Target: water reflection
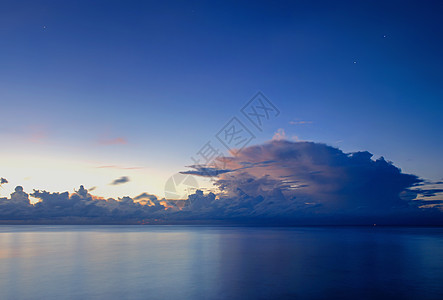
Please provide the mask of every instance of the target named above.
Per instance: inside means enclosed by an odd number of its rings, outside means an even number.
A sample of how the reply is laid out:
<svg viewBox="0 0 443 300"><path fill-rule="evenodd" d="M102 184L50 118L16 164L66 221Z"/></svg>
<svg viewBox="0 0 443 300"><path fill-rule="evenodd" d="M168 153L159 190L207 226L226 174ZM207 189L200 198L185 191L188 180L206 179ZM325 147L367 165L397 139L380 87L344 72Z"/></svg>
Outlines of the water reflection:
<svg viewBox="0 0 443 300"><path fill-rule="evenodd" d="M254 299L325 299L329 298L352 299L443 299L443 229L433 228L253 228L223 227L172 226L0 226L0 299Z"/></svg>

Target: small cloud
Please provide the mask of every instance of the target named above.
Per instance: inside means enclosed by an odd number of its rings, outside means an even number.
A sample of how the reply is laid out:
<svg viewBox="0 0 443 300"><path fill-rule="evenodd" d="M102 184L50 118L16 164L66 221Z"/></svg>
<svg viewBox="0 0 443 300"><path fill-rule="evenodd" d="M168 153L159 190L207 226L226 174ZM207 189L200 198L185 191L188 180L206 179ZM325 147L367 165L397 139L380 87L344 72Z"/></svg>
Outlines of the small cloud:
<svg viewBox="0 0 443 300"><path fill-rule="evenodd" d="M7 184L8 182L8 180L4 178L0 178L0 188L3 188L1 187L3 184Z"/></svg>
<svg viewBox="0 0 443 300"><path fill-rule="evenodd" d="M300 136L294 135L291 137L291 141L292 140L297 142L302 141L304 141L298 137Z"/></svg>
<svg viewBox="0 0 443 300"><path fill-rule="evenodd" d="M146 193L143 193L135 197L134 196L134 200L141 200L146 199L153 200L157 200L157 196L144 192Z"/></svg>
<svg viewBox="0 0 443 300"><path fill-rule="evenodd" d="M158 197L152 194L149 194L145 192L133 198L133 200L135 203L139 203L143 205L155 206L155 205L159 204Z"/></svg>
<svg viewBox="0 0 443 300"><path fill-rule="evenodd" d="M98 142L102 145L123 145L128 143L126 138L122 137L116 137L118 138L107 139L103 139Z"/></svg>
<svg viewBox="0 0 443 300"><path fill-rule="evenodd" d="M129 177L125 176L123 176L119 178L114 180L110 185L117 185L126 183L130 181Z"/></svg>
<svg viewBox="0 0 443 300"><path fill-rule="evenodd" d="M28 127L29 133L29 141L33 143L43 143L48 137L48 131L46 127L46 126L35 124L33 125Z"/></svg>
<svg viewBox="0 0 443 300"><path fill-rule="evenodd" d="M125 167L113 165L106 165L102 166L99 166L95 168L103 169L108 168L124 170L131 170L142 169L145 167Z"/></svg>
<svg viewBox="0 0 443 300"><path fill-rule="evenodd" d="M195 169L196 170L184 171L180 172L180 174L189 175L193 175L205 177L215 177L221 174L227 173L232 171L234 170L226 169L221 169L214 167L210 167L202 165L190 165L192 166L187 166L187 167Z"/></svg>
<svg viewBox="0 0 443 300"><path fill-rule="evenodd" d="M286 135L285 130L282 128L281 128L277 130L274 135L272 139L273 140L279 141L280 140L285 140L287 138Z"/></svg>
<svg viewBox="0 0 443 300"><path fill-rule="evenodd" d="M302 121L290 121L289 124L292 125L302 125L311 124L314 122L310 121L304 121L300 120Z"/></svg>
<svg viewBox="0 0 443 300"><path fill-rule="evenodd" d="M443 200L443 182L439 181L436 181L436 182L424 180L424 181L415 185L411 190L412 193L416 195L416 199L414 200L425 200L424 203L429 204L431 204L431 200L441 201L442 204Z"/></svg>

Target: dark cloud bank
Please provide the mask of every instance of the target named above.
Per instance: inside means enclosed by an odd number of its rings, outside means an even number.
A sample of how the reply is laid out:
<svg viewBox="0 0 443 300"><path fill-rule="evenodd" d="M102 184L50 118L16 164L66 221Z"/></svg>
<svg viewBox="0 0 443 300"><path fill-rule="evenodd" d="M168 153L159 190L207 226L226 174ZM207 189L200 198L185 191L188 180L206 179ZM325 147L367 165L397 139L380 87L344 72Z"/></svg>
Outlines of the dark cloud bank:
<svg viewBox="0 0 443 300"><path fill-rule="evenodd" d="M189 196L188 201L167 201L145 193L134 198L104 199L95 197L82 187L75 194L35 191L29 195L41 200L34 205L30 204L28 195L19 186L9 199L0 197L0 219L3 223L122 224L246 224L281 225L443 225L443 202L440 197L442 190L438 188L427 188L428 184L416 176L402 173L400 169L382 158L374 160L369 152L359 152L347 154L336 148L324 144L308 142L272 141L266 144L248 147L233 157L221 158L224 168L220 169L210 166L193 166L195 170L182 173L203 176L214 176L215 184L220 190L217 194L199 191Z"/></svg>

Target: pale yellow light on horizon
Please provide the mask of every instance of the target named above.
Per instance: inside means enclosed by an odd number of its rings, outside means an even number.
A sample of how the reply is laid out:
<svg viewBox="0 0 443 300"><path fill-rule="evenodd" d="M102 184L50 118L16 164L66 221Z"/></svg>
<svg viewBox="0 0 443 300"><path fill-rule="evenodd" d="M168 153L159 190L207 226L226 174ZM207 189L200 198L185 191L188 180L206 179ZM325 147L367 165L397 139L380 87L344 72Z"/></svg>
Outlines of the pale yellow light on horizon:
<svg viewBox="0 0 443 300"><path fill-rule="evenodd" d="M35 189L51 192L63 192L67 191L71 193L78 189L81 184L88 189L95 187L97 188L90 193L100 197L109 198L117 198L126 196L133 197L145 192L156 195L160 198L164 198L164 188L166 180L172 175L170 171L162 170L156 170L144 168L136 169L124 169L116 167L112 167L102 168L103 164L85 161L74 161L61 157L53 157L41 155L21 155L9 154L0 156L1 173L0 176L6 178L10 183L4 184L0 190L0 197L8 197L14 190L16 186L23 186L25 192L30 193ZM130 178L129 182L118 185L111 185L110 183L124 175Z"/></svg>

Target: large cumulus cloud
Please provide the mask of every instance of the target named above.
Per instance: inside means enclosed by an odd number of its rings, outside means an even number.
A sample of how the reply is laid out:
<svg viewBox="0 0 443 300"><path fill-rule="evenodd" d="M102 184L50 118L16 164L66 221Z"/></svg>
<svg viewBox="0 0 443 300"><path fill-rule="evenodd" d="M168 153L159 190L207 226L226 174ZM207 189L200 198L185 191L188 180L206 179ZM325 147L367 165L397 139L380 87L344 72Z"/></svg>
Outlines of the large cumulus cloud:
<svg viewBox="0 0 443 300"><path fill-rule="evenodd" d="M386 161L383 157L376 159L368 152L345 153L338 149L324 144L311 142L293 142L281 140L275 140L265 144L246 148L233 157L223 158L227 172L221 172L215 183L220 192L216 200L212 200L203 195L196 195L204 206L192 207L192 213L188 212L190 216L200 213L203 218L223 219L228 218L240 221L268 221L298 224L369 224L373 223L394 224L443 224L443 215L439 207L441 200L426 201L422 198L442 191L438 189L423 189L423 181L414 175L404 173L390 162Z"/></svg>
<svg viewBox="0 0 443 300"><path fill-rule="evenodd" d="M308 207L316 206L330 212L348 210L386 210L406 207L410 204L399 197L400 193L422 182L417 176L406 174L382 157L373 161L370 152L359 152L347 154L336 148L324 144L305 142L273 141L263 145L249 147L230 160L229 165L246 166L251 166L238 172L233 172L221 177L216 183L229 197L239 196L245 193L253 197L262 196L275 200L290 199L292 205ZM277 199L276 194L280 195L282 199Z"/></svg>

